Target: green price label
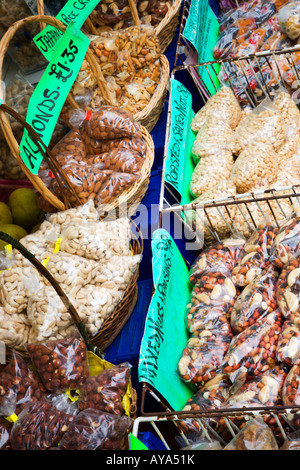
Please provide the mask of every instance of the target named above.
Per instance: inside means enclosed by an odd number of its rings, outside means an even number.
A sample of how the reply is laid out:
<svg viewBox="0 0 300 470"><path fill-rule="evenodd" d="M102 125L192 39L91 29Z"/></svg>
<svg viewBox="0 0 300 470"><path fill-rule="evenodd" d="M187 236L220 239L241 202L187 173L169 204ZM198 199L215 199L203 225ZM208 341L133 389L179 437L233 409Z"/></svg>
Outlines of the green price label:
<svg viewBox="0 0 300 470"><path fill-rule="evenodd" d="M49 64L34 91L30 99L27 113L26 120L39 135L45 145L49 144L60 113L70 90L76 78L88 48L90 40L74 25L70 24L57 48L55 55ZM25 128L20 145L20 155L23 161L33 174L37 174L43 158L37 146Z"/></svg>
<svg viewBox="0 0 300 470"><path fill-rule="evenodd" d="M188 189L190 180L194 167L191 157L191 148L195 139L195 135L190 128L190 124L194 114L192 107L192 97L189 91L177 80L171 78L171 92L170 96L171 104L171 111L170 134L166 155L165 174L165 182L171 184L179 193L186 203L186 197L190 197Z"/></svg>
<svg viewBox="0 0 300 470"><path fill-rule="evenodd" d="M188 270L183 258L174 241L167 231L162 228L154 232L152 240L152 250L153 256L152 260L153 276L155 291L148 310L144 333L141 345L138 372L140 381L144 381L152 385L168 402L175 411L181 410L193 393L191 389L180 378L177 367L183 350L186 345L189 336L185 324L185 313L191 290L188 278Z"/></svg>
<svg viewBox="0 0 300 470"><path fill-rule="evenodd" d="M87 18L94 9L99 4L99 0L69 0L56 17L57 19L61 20L64 24L68 25L72 22L80 29ZM49 25L45 28L33 38L36 45L48 61L52 59L58 45L64 34L57 28Z"/></svg>

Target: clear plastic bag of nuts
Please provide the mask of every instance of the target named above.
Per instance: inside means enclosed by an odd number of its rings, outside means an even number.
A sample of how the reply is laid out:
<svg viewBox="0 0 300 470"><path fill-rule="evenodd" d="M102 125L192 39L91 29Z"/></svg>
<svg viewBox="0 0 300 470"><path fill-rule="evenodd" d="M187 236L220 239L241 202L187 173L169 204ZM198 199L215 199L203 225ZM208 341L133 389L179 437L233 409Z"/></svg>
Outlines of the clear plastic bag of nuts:
<svg viewBox="0 0 300 470"><path fill-rule="evenodd" d="M104 370L97 375L88 377L84 383L79 387L78 392L79 393L78 406L79 412L90 408L118 415L124 414L122 403L122 400L127 390L129 384L131 367L129 363L123 363Z"/></svg>
<svg viewBox="0 0 300 470"><path fill-rule="evenodd" d="M232 280L236 286L245 286L251 282L262 273L263 269L267 268L270 263L271 252L275 238L278 233L278 228L269 221L261 224L257 227L245 243L236 264L233 268L232 273Z"/></svg>
<svg viewBox="0 0 300 470"><path fill-rule="evenodd" d="M232 178L238 193L246 193L257 187L258 184L262 186L273 186L277 179L278 173L278 162L277 155L272 144L266 141L254 141L249 143L242 149L234 163L230 176Z"/></svg>
<svg viewBox="0 0 300 470"><path fill-rule="evenodd" d="M60 285L64 289L69 292L72 287L82 287L87 284L90 284L94 274L93 273L97 266L97 262L96 261L72 254L61 252L51 254L47 262L47 269L54 278Z"/></svg>
<svg viewBox="0 0 300 470"><path fill-rule="evenodd" d="M300 365L293 365L288 373L282 389L282 397L283 405L287 407L294 406L299 406L300 402L299 397L300 397L299 393L300 379ZM292 424L296 428L300 428L300 417L298 411L289 414L289 418Z"/></svg>
<svg viewBox="0 0 300 470"><path fill-rule="evenodd" d="M9 362L2 371L0 375L0 387L1 391L0 400L0 409L10 403L10 405L14 405L10 413L4 415L9 416L14 413L18 414L25 408L28 403L37 401L43 398L46 392L44 387L37 374L31 370L21 355L20 355L13 350L11 358Z"/></svg>
<svg viewBox="0 0 300 470"><path fill-rule="evenodd" d="M92 274L92 278L89 284L106 288L119 289L117 290L125 291L138 267L141 261L142 255L135 255L131 256L112 256L111 258L103 260L100 265L98 263Z"/></svg>
<svg viewBox="0 0 300 470"><path fill-rule="evenodd" d="M230 127L234 130L238 124L240 120L241 114L241 109L239 104L231 88L226 86L222 86L220 90L218 90L216 94L209 98L207 102L195 115L191 122L191 128L194 132L198 132L202 127L206 121L209 116L217 112L222 121L226 120L229 121Z"/></svg>
<svg viewBox="0 0 300 470"><path fill-rule="evenodd" d="M61 251L91 259L97 260L109 257L113 255L131 255L130 246L131 237L130 232L130 222L128 218L121 218L110 221L101 221L78 226L72 223L65 227L61 235L61 243L60 247Z"/></svg>
<svg viewBox="0 0 300 470"><path fill-rule="evenodd" d="M299 244L300 240L299 236L300 228L300 215L292 214L281 226L279 231L271 246L270 257L271 262L275 264L278 268L282 269L284 265L297 256L300 245Z"/></svg>
<svg viewBox="0 0 300 470"><path fill-rule="evenodd" d="M8 348L23 352L28 341L31 329L31 324L26 314L25 313L11 314L7 314L4 310L2 306L0 306L0 339Z"/></svg>
<svg viewBox="0 0 300 470"><path fill-rule="evenodd" d="M235 333L239 333L252 324L258 319L274 311L278 306L276 298L276 286L279 274L271 264L265 270L243 289L240 295L236 299L231 314L230 323L232 328Z"/></svg>
<svg viewBox="0 0 300 470"><path fill-rule="evenodd" d="M284 317L299 325L300 321L300 310L299 306L300 294L300 262L299 258L294 258L284 265L279 277L276 290L276 296L279 308Z"/></svg>
<svg viewBox="0 0 300 470"><path fill-rule="evenodd" d="M300 2L292 2L284 6L279 10L278 17L279 22L282 29L287 35L290 39L295 40L299 38L300 34Z"/></svg>
<svg viewBox="0 0 300 470"><path fill-rule="evenodd" d="M285 141L287 134L287 126L281 114L271 101L266 99L266 100L255 108L237 127L230 145L230 148L234 155L239 155L250 143L257 142L266 142L273 145L275 151L279 150Z"/></svg>
<svg viewBox="0 0 300 470"><path fill-rule="evenodd" d="M38 271L32 266L24 267L13 267L10 269L5 270L0 273L0 300L5 313L12 315L21 313L26 310L28 303L29 297L37 292L45 285L44 281Z"/></svg>
<svg viewBox="0 0 300 470"><path fill-rule="evenodd" d="M201 252L194 261L190 269L189 276L189 281L194 286L205 271L217 268L231 271L237 262L244 244L246 240L239 238L228 238L214 244Z"/></svg>
<svg viewBox="0 0 300 470"><path fill-rule="evenodd" d="M80 412L69 426L60 443L60 450L117 450L121 448L122 441L132 424L132 419L126 416L119 416L93 409L87 409Z"/></svg>
<svg viewBox="0 0 300 470"><path fill-rule="evenodd" d="M290 367L293 365L300 365L300 328L298 324L296 324L290 320L285 320L282 326L282 330L279 337L276 354L278 361Z"/></svg>
<svg viewBox="0 0 300 470"><path fill-rule="evenodd" d="M52 224L56 233L59 236L65 227L70 223L79 224L83 224L91 222L96 222L99 220L99 216L94 204L93 200L89 200L87 203L82 205L75 208L69 209L65 211L61 211L48 215L48 222Z"/></svg>
<svg viewBox="0 0 300 470"><path fill-rule="evenodd" d="M278 450L278 445L275 437L273 433L269 427L260 416L252 419L247 422L243 428L230 442L223 450L249 450L247 451L256 450Z"/></svg>
<svg viewBox="0 0 300 470"><path fill-rule="evenodd" d="M65 433L74 419L74 417L58 410L52 405L45 400L39 400L39 401L28 403L19 416L17 421L14 424L11 433L11 445L13 450L46 450L57 447Z"/></svg>
<svg viewBox="0 0 300 470"><path fill-rule="evenodd" d="M39 375L45 387L48 392L64 392L68 389L75 390L83 384L89 375L89 368L87 348L85 343L79 332L75 331L71 335L63 339L48 341L36 344L32 343L28 344L26 348L31 360Z"/></svg>
<svg viewBox="0 0 300 470"><path fill-rule="evenodd" d="M216 184L229 178L234 165L234 160L231 152L225 149L220 148L218 151L214 152L210 155L201 156L200 160L197 164L192 174L189 188L193 197L197 197L206 191L210 189Z"/></svg>

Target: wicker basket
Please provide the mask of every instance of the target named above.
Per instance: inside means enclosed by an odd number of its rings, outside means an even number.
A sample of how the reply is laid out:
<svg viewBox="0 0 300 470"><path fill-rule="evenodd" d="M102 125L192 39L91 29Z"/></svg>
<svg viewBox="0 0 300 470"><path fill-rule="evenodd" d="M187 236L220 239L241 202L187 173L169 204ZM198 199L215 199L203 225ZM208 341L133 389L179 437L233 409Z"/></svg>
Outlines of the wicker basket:
<svg viewBox="0 0 300 470"><path fill-rule="evenodd" d="M171 43L174 37L176 32L181 5L181 0L172 0L172 4L167 13L160 23L155 27L155 32L158 37L162 53L164 53L168 47ZM136 24L140 24L140 21L135 1L129 0L129 5L133 19ZM97 30L92 21L93 16L91 13L89 20L85 24L88 30L93 34L97 34ZM40 14L43 14L42 10L38 10Z"/></svg>
<svg viewBox="0 0 300 470"><path fill-rule="evenodd" d="M150 132L151 132L158 120L163 108L170 71L169 63L166 57L162 55L160 61L161 63L161 78L155 92L147 106L141 111L134 115L135 120L139 122ZM178 21L179 12L181 4L181 0L175 0L172 6L163 20L155 30L159 40L162 53L163 54L164 52L174 37ZM133 0L129 0L129 4L135 24L140 24L140 22L134 1ZM84 24L86 29L92 34L97 35L98 33L90 17L88 17ZM42 0L37 1L37 8L40 16L44 16L44 5ZM109 93L106 88L106 94ZM108 104L112 104L110 101Z"/></svg>
<svg viewBox="0 0 300 470"><path fill-rule="evenodd" d="M154 159L154 146L152 138L146 128L142 127L142 134L146 144L147 150L146 158L141 170L141 177L131 187L124 191L110 203L101 208L100 215L104 215L124 204L128 207L140 203L148 187L151 170ZM20 156L19 146L13 134L10 122L4 111L4 105L0 110L0 123L3 133L13 155L18 162L22 170L38 192L53 206L58 210L67 210L66 201L62 201L50 191L39 177L31 173L22 160ZM48 24L58 27L63 30L67 28L59 21L51 17L41 16L34 16L18 21L11 26L0 42L0 81L2 78L2 67L5 53L9 44L10 39L12 38L16 30L21 27L24 22L38 22L42 20ZM104 97L106 84L100 71L97 75L97 80L99 87L104 90ZM89 51L87 57L93 69L98 72L97 65L92 55ZM147 117L147 110L143 115L144 121L158 118L158 114L149 113ZM155 108L161 110L163 104L163 100L157 99ZM42 147L46 148L32 128L30 132L34 133L35 139L39 141ZM25 127L25 121L15 112L14 117L18 119ZM48 155L52 153L47 149ZM106 103L109 104L109 99ZM5 110L8 111L8 106Z"/></svg>

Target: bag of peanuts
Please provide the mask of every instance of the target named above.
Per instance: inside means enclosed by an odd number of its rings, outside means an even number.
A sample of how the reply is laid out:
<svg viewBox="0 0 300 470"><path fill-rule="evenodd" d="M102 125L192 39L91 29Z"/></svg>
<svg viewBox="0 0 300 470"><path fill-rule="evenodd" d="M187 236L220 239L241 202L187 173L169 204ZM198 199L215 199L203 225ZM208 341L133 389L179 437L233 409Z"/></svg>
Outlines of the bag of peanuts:
<svg viewBox="0 0 300 470"><path fill-rule="evenodd" d="M262 272L270 263L271 252L275 238L278 233L278 229L269 222L259 225L245 243L238 260L232 271L232 280L235 285L240 286L245 286L251 282L262 273Z"/></svg>
<svg viewBox="0 0 300 470"><path fill-rule="evenodd" d="M226 86L222 86L220 90L218 90L216 94L210 97L205 105L196 113L191 122L191 128L194 132L198 132L204 124L209 116L217 112L222 121L229 121L230 126L233 130L237 126L240 120L241 110L240 106L233 92L230 88Z"/></svg>
<svg viewBox="0 0 300 470"><path fill-rule="evenodd" d="M28 403L32 403L43 398L46 393L46 391L38 376L30 369L28 365L20 355L14 351L12 351L12 356L9 363L8 363L0 374L0 409L7 406L7 404L14 405L10 413L5 414L5 416L9 416L14 413L19 414Z"/></svg>
<svg viewBox="0 0 300 470"><path fill-rule="evenodd" d="M58 446L64 434L68 429L75 417L62 412L58 410L52 405L45 400L41 400L33 403L29 403L20 414L17 421L13 425L11 433L11 445L13 450L46 450Z"/></svg>
<svg viewBox="0 0 300 470"><path fill-rule="evenodd" d="M72 335L64 339L53 341L47 341L37 344L28 344L26 348L30 356L31 360L48 392L63 392L69 389L75 390L84 383L89 374L89 369L87 349L84 341L78 332L74 332Z"/></svg>
<svg viewBox="0 0 300 470"><path fill-rule="evenodd" d="M10 438L10 434L12 426L13 425L6 420L2 418L0 418L0 450L11 450Z"/></svg>
<svg viewBox="0 0 300 470"><path fill-rule="evenodd" d="M217 112L210 114L198 132L194 141L192 148L192 156L195 163L198 163L202 157L208 157L221 151L230 151L230 143L234 136L234 132L226 120L220 120Z"/></svg>
<svg viewBox="0 0 300 470"><path fill-rule="evenodd" d="M87 409L80 412L70 424L60 443L60 450L117 450L121 448L122 441L132 424L132 419L126 416L120 416L93 409Z"/></svg>
<svg viewBox="0 0 300 470"><path fill-rule="evenodd" d="M0 300L5 313L12 315L24 312L27 308L29 297L39 291L45 284L39 272L33 267L26 266L24 267L13 267L10 269L5 270L0 273Z"/></svg>
<svg viewBox="0 0 300 470"><path fill-rule="evenodd" d="M279 274L271 264L265 270L243 289L240 295L236 299L231 314L230 323L234 333L239 333L249 326L255 323L257 319L263 317L277 309L278 306L276 298L276 286Z"/></svg>
<svg viewBox="0 0 300 470"><path fill-rule="evenodd" d="M131 366L127 363L123 363L104 370L98 375L88 377L84 383L78 387L79 401L78 406L79 412L89 408L117 415L123 414L122 400L129 384Z"/></svg>
<svg viewBox="0 0 300 470"><path fill-rule="evenodd" d="M277 348L277 353L276 351L278 361L281 362L290 367L293 365L300 365L300 329L299 325L294 323L290 320L285 320L282 326L282 330L279 337Z"/></svg>
<svg viewBox="0 0 300 470"><path fill-rule="evenodd" d="M286 378L282 391L282 397L283 405L287 407L294 406L300 406L300 396L299 392L300 380L300 365L293 365L289 371ZM300 426L300 416L298 412L292 412L289 416L291 422L294 427L299 428Z"/></svg>
<svg viewBox="0 0 300 470"><path fill-rule="evenodd" d="M231 341L233 335L230 330L227 334L220 333L216 330L201 330L198 336L192 335L188 341L185 348L182 353L182 356L178 363L178 369L179 375L183 381L195 387L199 388L215 376L217 370L222 363Z"/></svg>
<svg viewBox="0 0 300 470"><path fill-rule="evenodd" d="M299 302L300 298L299 294L300 278L300 262L299 258L295 258L286 264L285 264L282 270L277 284L276 295L278 306L283 316L288 319L297 324L300 324L300 313Z"/></svg>
<svg viewBox="0 0 300 470"><path fill-rule="evenodd" d="M270 257L271 262L275 264L278 268L282 269L284 265L290 261L297 256L299 248L300 236L299 238L300 228L300 217L294 214L281 226L279 231L271 246Z"/></svg>
<svg viewBox="0 0 300 470"><path fill-rule="evenodd" d="M277 310L263 317L259 318L256 322L237 335L233 337L232 341L225 356L221 367L223 372L228 375L232 383L238 382L241 385L250 380L255 376L261 374L276 365L276 350L281 330L282 320L281 313Z"/></svg>
<svg viewBox="0 0 300 470"><path fill-rule="evenodd" d="M246 450L250 451L257 450L278 450L278 445L275 437L272 431L268 425L264 421L262 417L258 417L248 421L245 425L223 450Z"/></svg>
<svg viewBox="0 0 300 470"><path fill-rule="evenodd" d="M256 142L264 142L272 145L275 151L279 150L286 138L287 132L287 127L284 120L279 111L273 104L271 101L267 100L266 101L257 106L237 127L231 140L230 149L233 153L233 154L238 156L249 144Z"/></svg>
<svg viewBox="0 0 300 470"><path fill-rule="evenodd" d="M61 243L60 248L62 252L65 252L97 261L101 259L108 258L114 255L130 255L130 242L131 238L130 233L130 222L128 218L121 218L110 221L101 221L78 226L72 223L66 226L62 232L61 237Z"/></svg>
<svg viewBox="0 0 300 470"><path fill-rule="evenodd" d="M234 165L232 153L228 150L221 148L209 155L201 156L200 160L193 171L189 187L191 195L195 198L211 188L216 184L229 178Z"/></svg>
<svg viewBox="0 0 300 470"><path fill-rule="evenodd" d="M195 285L205 271L209 271L218 269L231 272L235 265L245 242L245 240L236 238L230 238L214 244L200 253L191 266L189 274L189 280L192 285Z"/></svg>
<svg viewBox="0 0 300 470"><path fill-rule="evenodd" d="M254 141L248 143L241 151L232 168L230 178L232 178L238 193L248 193L259 185L262 186L271 186L276 182L278 174L278 164L277 155L271 143L258 141Z"/></svg>

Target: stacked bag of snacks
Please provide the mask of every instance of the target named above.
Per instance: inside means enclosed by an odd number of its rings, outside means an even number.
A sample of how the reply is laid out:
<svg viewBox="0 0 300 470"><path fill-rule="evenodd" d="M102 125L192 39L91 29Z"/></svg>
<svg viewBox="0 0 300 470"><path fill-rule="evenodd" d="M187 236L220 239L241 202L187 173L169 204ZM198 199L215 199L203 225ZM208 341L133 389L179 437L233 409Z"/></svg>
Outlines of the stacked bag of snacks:
<svg viewBox="0 0 300 470"><path fill-rule="evenodd" d="M141 257L139 247L132 251L131 240L131 221L126 217L109 221L100 221L92 200L78 208L52 214L41 225L37 231L22 238L19 242L45 266L59 284L73 305L84 324L89 335L95 339L101 332L104 324L113 317L116 307L121 304L127 289L131 282L135 282ZM1 318L0 339L10 348L23 351L28 342L42 341L46 338L52 340L64 338L76 328L71 316L62 300L53 287L21 253L14 249L9 262L9 267L1 272L0 312ZM113 333L113 325L111 325L111 336Z"/></svg>
<svg viewBox="0 0 300 470"><path fill-rule="evenodd" d="M115 450L123 448L126 436L132 424L131 411L133 404L131 399L130 364L125 363L115 366L100 359L88 352L84 341L78 332L74 332L64 339L50 341L46 339L41 342L27 344L26 349L29 356L29 362L25 362L23 356L13 351L11 359L0 374L0 412L1 420L0 435L1 449L24 450Z"/></svg>
<svg viewBox="0 0 300 470"><path fill-rule="evenodd" d="M289 2L285 0L266 1L262 0L256 0L242 3L238 6L220 15L220 36L213 50L215 58L232 59L251 55L260 51L271 51L289 48L297 44L299 33L299 2ZM297 85L297 75L299 67L299 51L291 54L292 60L287 60L283 53L276 55L276 59L271 55L268 60L262 57L245 62L242 69L238 60L233 62L225 62L219 76L221 83L231 83L240 102L245 104L249 101L245 89L255 94L255 98L259 101L266 96L262 91L261 82L265 83L270 93L274 93L282 85L292 91Z"/></svg>
<svg viewBox="0 0 300 470"><path fill-rule="evenodd" d="M223 86L195 115L191 122L191 128L196 134L191 156L196 164L190 182L190 191L195 203L203 203L215 200L233 200L234 196L272 189L278 189L288 187L300 182L299 150L300 134L299 130L300 116L299 109L286 91L278 92L273 101L266 99L255 108L242 110L231 88ZM280 201L280 206L276 201L260 202L260 208L254 203L249 202L247 211L242 205L242 212L234 205L209 209L209 220L220 237L228 236L231 230L248 237L253 229L253 220L256 225L275 216L279 222L291 214L293 208L291 202L287 198ZM211 237L203 209L199 206L196 210L188 211L188 217L194 227L209 239ZM284 190L275 192L280 196L287 194Z"/></svg>
<svg viewBox="0 0 300 470"><path fill-rule="evenodd" d="M226 239L211 246L198 255L190 270L191 298L187 306L186 325L191 336L178 363L178 374L195 391L182 410L191 411L245 409L283 406L288 408L300 404L300 266L300 218L295 214L284 222L280 229L270 223L260 225L247 240ZM300 426L299 413L287 413L287 422L280 414L276 420L273 414L266 411L262 418L278 445L282 445L285 437ZM230 442L232 438L225 418L213 414L209 421L224 442ZM246 429L247 416L235 414L226 418L238 429ZM191 424L186 420L187 431L192 432ZM193 432L197 432L195 425L193 420Z"/></svg>

